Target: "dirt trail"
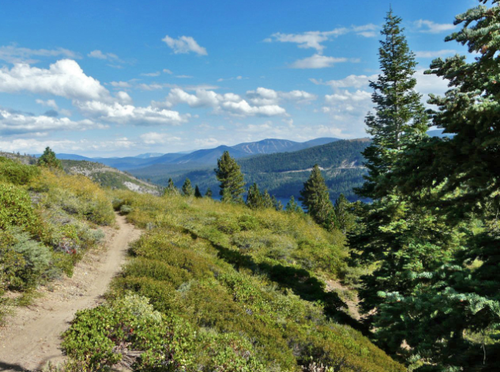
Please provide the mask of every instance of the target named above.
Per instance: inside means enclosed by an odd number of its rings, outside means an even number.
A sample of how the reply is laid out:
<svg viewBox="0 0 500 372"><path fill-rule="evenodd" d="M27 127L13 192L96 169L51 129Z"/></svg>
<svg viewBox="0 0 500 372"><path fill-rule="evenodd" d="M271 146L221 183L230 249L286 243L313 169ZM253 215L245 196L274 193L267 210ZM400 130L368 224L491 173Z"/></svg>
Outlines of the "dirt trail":
<svg viewBox="0 0 500 372"><path fill-rule="evenodd" d="M6 326L0 329L0 371L27 371L40 370L47 362L58 363L64 359L60 348L60 334L69 327L69 323L74 317L75 312L82 309L94 307L102 301L102 296L107 290L111 280L120 270L122 265L125 261L127 250L130 242L140 237L140 231L126 221L124 217L117 216L118 230L106 228L107 251L103 252L89 252L83 260L76 265L73 277L63 279L42 290L45 294L42 298L35 300L34 304L28 307L15 309L15 315L7 319Z"/></svg>

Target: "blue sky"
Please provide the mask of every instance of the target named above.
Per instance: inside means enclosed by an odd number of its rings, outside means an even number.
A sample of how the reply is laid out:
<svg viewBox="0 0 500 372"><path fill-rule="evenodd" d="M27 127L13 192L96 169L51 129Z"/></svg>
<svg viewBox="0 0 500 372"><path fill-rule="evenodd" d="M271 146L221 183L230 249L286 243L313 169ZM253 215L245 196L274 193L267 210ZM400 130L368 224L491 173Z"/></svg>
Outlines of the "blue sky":
<svg viewBox="0 0 500 372"><path fill-rule="evenodd" d="M422 75L433 58L465 53L465 49L456 43L445 43L444 38L454 30L454 16L479 3L474 0L390 0L372 0L244 1L234 0L200 1L172 0L168 1L21 0L4 2L0 18L0 151L39 153L48 145L58 152L97 156L123 156L149 152L167 153L213 147L269 138L281 138L299 141L320 137L356 138L366 136L363 119L372 106L368 81L376 78L379 66L377 52L384 18L391 4L395 14L402 17L408 43L417 56L418 90L423 94L444 92L446 84L434 77Z"/></svg>

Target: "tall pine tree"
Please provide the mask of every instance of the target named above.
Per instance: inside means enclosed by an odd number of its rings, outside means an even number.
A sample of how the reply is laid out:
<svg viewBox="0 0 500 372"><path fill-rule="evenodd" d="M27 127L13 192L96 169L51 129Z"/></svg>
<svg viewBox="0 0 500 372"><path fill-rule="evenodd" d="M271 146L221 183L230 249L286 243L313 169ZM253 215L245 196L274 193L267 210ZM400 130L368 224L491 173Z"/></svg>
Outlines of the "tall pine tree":
<svg viewBox="0 0 500 372"><path fill-rule="evenodd" d="M214 169L217 178L220 183L220 194L222 197L222 201L227 202L243 203L243 193L245 192L244 185L244 178L239 165L237 163L230 155L228 151L225 151L221 157L217 162L217 168Z"/></svg>
<svg viewBox="0 0 500 372"><path fill-rule="evenodd" d="M381 32L383 38L380 42L379 54L380 68L382 72L375 81L370 81L370 87L374 89L372 100L376 105L376 114L369 113L365 120L367 131L372 137L372 144L363 151L369 173L366 177L367 181L357 192L359 195L375 199L385 195L388 190L384 185L383 178L391 169L399 153L404 149L407 144L420 140L425 134L428 128L428 119L421 101L421 95L415 91L416 81L414 76L416 67L415 56L410 50L405 37L403 33L404 29L400 27L401 18L394 15L391 8L386 17L386 21Z"/></svg>
<svg viewBox="0 0 500 372"><path fill-rule="evenodd" d="M322 175L319 166L316 164L311 172L309 179L304 184L304 188L300 191L300 195L299 199L306 208L311 217L320 225L324 226L328 219L329 214L333 207L329 197L329 192Z"/></svg>

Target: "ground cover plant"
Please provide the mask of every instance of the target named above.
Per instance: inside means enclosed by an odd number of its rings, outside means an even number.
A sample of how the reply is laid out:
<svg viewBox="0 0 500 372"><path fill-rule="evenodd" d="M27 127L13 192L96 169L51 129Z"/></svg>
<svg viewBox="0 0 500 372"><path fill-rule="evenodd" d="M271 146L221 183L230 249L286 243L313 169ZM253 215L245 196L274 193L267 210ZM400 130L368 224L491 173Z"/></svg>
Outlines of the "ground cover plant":
<svg viewBox="0 0 500 372"><path fill-rule="evenodd" d="M64 272L71 276L73 267L85 250L98 244L104 236L97 226L111 224L114 220L114 212L105 192L87 178L80 176L70 176L61 171L43 166L27 165L15 159L0 157L0 320L6 305L12 304L3 296L6 291L17 291L21 293L28 294L40 284L59 276Z"/></svg>
<svg viewBox="0 0 500 372"><path fill-rule="evenodd" d="M128 219L147 231L131 249L132 258L120 277L116 278L106 305L79 313L64 338L64 347L74 366L96 370L109 368L117 363L133 366L134 370L201 371L404 371L403 367L389 358L360 332L347 325L352 320L341 310L342 302L336 295L325 291L324 279L337 279L346 274L344 236L341 232L330 233L318 226L310 217L297 213L278 212L272 209L254 210L244 205L217 202L207 198L199 198L168 194L162 198L115 190L113 204L118 211L125 208ZM128 301L136 305L125 306Z"/></svg>

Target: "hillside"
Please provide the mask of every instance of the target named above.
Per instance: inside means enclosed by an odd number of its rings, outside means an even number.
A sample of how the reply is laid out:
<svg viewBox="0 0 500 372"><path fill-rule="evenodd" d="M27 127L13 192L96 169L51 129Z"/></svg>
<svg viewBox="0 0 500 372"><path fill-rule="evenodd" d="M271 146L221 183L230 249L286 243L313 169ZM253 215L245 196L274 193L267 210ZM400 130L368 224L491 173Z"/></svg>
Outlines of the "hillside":
<svg viewBox="0 0 500 372"><path fill-rule="evenodd" d="M98 163L86 161L72 160L62 160L63 168L68 174L81 174L89 178L103 187L109 187L115 189L127 189L142 193L149 193L155 195L160 195L161 191L157 186L139 179L131 175L105 165Z"/></svg>
<svg viewBox="0 0 500 372"><path fill-rule="evenodd" d="M366 138L357 140L342 140L294 152L281 153L256 156L246 159L238 160L248 186L255 182L263 189L267 189L272 194L279 198L297 197L313 166L317 163L324 171L324 176L332 199L336 199L342 192L350 200L357 199L351 188L361 186L366 171L362 164L363 160L361 153L370 143ZM161 185L166 185L169 178L173 179L175 184L180 187L187 176L193 184L198 184L203 193L209 186L212 191L218 192L218 184L213 171L214 166L207 167L197 164L195 170L185 166L160 165L129 171L137 177L150 180Z"/></svg>
<svg viewBox="0 0 500 372"><path fill-rule="evenodd" d="M78 313L69 331L64 334L63 348L80 370L116 365L133 366L133 370L210 371L348 371L371 372L404 371L404 367L393 361L358 331L350 327L362 328L347 312L345 305L335 292L326 291L325 280L333 281L346 274L344 238L340 232L329 233L314 224L306 215L268 210L253 211L245 206L223 204L212 200L170 196L161 198L117 190L114 201L115 208L128 211L128 220L148 230L131 249L132 258L120 276L116 278L107 304Z"/></svg>

